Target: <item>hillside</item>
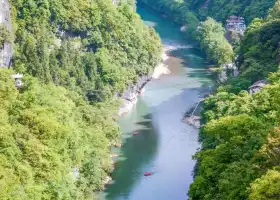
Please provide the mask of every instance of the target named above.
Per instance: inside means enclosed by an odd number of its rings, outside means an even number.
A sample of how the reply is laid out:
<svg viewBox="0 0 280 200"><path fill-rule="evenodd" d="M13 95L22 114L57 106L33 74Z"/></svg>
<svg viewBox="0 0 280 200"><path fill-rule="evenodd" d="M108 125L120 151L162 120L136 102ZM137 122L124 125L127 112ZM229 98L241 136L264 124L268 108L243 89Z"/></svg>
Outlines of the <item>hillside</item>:
<svg viewBox="0 0 280 200"><path fill-rule="evenodd" d="M201 148L194 157L197 162L194 181L189 190L189 200L240 200L244 199L255 200L280 200L280 194L280 140L279 123L280 103L279 99L280 83L279 67L280 43L280 1L253 0L243 1L216 1L212 0L206 1L171 1L159 0L155 1L141 0L141 2L158 11L166 14L180 24L185 24L191 28L186 32L200 41L201 48L206 52L208 59L218 64L227 63L233 61L231 46L225 41L223 25L216 21L224 23L227 17L231 15L243 16L249 25L243 38L233 47L237 60L235 60L240 72L238 77L231 77L228 81L217 88L216 92L205 99L203 106L200 134ZM248 87L260 79L269 84L255 94L249 93ZM199 19L204 22L198 23Z"/></svg>
<svg viewBox="0 0 280 200"><path fill-rule="evenodd" d="M279 95L280 80L279 71L279 48L280 36L279 23L280 3L279 0L271 10L270 8L269 15L264 19L255 19L249 26L241 43L239 59L240 75L236 78L232 78L225 84L219 87L216 93L207 98L204 103L204 110L202 114L202 121L205 125L200 132L200 137L202 144L202 149L194 156L198 162L195 179L189 191L190 199L195 200L222 199L241 200L239 199L262 200L279 200L280 194L280 159L279 146L280 148L279 119L280 108ZM249 85L262 79L267 79L268 85L259 92L252 95L247 90Z"/></svg>
<svg viewBox="0 0 280 200"><path fill-rule="evenodd" d="M21 0L11 0L14 38L14 53L12 69L0 69L0 112L1 118L0 139L0 178L1 186L0 199L7 200L35 199L40 200L68 199L91 200L96 198L95 192L102 190L106 179L114 169L111 156L111 147L120 142L120 132L115 120L119 103L116 94L124 91L127 86L135 82L140 76L148 74L160 62L161 48L160 39L153 29L147 28L135 12L133 1L122 1L117 5L113 5L111 0L98 0L94 1L80 0L49 0L45 1ZM16 73L24 73L23 85L18 91L11 76Z"/></svg>
<svg viewBox="0 0 280 200"><path fill-rule="evenodd" d="M88 97L92 102L101 98L109 98L117 92L123 91L127 85L136 80L138 76L146 74L151 71L156 64L160 61L161 48L159 39L154 30L146 28L138 16L129 5L123 4L119 7L113 5L111 0L89 2L84 0L76 1L63 1L51 0L42 2L34 1L21 1L13 0L12 2L15 27L15 48L17 51L14 57L14 69L20 72L25 72L39 79L45 83L53 82L54 84L66 87ZM96 94L100 90L104 92L101 94Z"/></svg>

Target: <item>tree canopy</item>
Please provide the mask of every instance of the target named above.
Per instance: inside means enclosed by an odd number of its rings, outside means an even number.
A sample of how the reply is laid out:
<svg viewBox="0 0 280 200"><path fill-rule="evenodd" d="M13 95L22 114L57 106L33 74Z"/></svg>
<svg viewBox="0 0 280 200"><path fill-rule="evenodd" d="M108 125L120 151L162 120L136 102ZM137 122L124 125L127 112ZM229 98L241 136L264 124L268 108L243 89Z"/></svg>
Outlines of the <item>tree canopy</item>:
<svg viewBox="0 0 280 200"><path fill-rule="evenodd" d="M208 58L218 64L231 63L233 59L234 53L232 47L225 37L224 38L225 31L222 25L211 18L208 18L207 20L203 22L198 26L197 33L202 49L206 52Z"/></svg>
<svg viewBox="0 0 280 200"><path fill-rule="evenodd" d="M238 200L242 199L261 200L279 199L280 195L279 175L280 169L280 154L279 150L280 144L279 117L280 109L280 79L278 66L279 62L279 42L280 42L278 26L279 16L279 0L271 10L270 8L269 15L264 19L255 19L249 26L241 43L239 62L241 72L238 78L231 78L226 84L219 87L215 94L209 96L204 102L204 110L202 113L202 122L205 126L200 131L200 139L202 143L202 149L194 156L198 163L194 182L191 186L189 192L190 199L194 200L223 199ZM267 78L269 85L265 87L259 92L252 95L247 92L248 86L255 81Z"/></svg>
<svg viewBox="0 0 280 200"><path fill-rule="evenodd" d="M97 107L89 106L82 96L76 93L51 84L41 84L35 79L25 75L24 81L25 85L20 92L14 87L14 83L10 76L12 72L8 70L0 70L0 80L1 86L0 91L1 109L1 126L0 130L1 140L0 144L1 148L0 170L1 176L1 188L0 199L93 199L93 192L103 188L104 177L112 170L111 160L109 155L110 151L110 147L113 142L118 140L119 131L111 116L111 111L114 106L111 102L102 103ZM75 169L79 171L78 178L74 173Z"/></svg>
<svg viewBox="0 0 280 200"><path fill-rule="evenodd" d="M13 27L15 33L13 65L13 71L0 69L0 125L0 185L0 199L7 200L55 200L86 199L91 200L96 197L95 192L103 189L105 177L112 173L113 165L110 155L112 146L120 142L120 132L114 118L116 114L119 103L116 96L141 76L149 74L161 59L161 48L160 39L153 29L146 27L135 11L134 0L118 1L118 5L113 5L111 0L98 0L94 1L82 0L11 0ZM23 87L17 90L11 75L18 72L24 74ZM0 42L8 40L6 27L0 26Z"/></svg>
<svg viewBox="0 0 280 200"><path fill-rule="evenodd" d="M0 46L1 48L5 41L6 42L10 42L8 43L12 42L12 35L7 26L3 24L0 24Z"/></svg>
<svg viewBox="0 0 280 200"><path fill-rule="evenodd" d="M76 91L80 94L88 96L93 101L114 96L116 92L121 92L130 84L136 81L137 77L143 75L150 73L160 60L161 50L161 45L158 36L153 29L146 27L130 5L121 2L120 6L113 5L111 0L99 0L95 1L79 0L62 1L54 0L43 1L12 0L14 22L16 25L16 33L15 45L16 53L14 57L14 69L20 72L26 72L38 78L45 83L54 83ZM95 92L101 90L108 91L102 95Z"/></svg>

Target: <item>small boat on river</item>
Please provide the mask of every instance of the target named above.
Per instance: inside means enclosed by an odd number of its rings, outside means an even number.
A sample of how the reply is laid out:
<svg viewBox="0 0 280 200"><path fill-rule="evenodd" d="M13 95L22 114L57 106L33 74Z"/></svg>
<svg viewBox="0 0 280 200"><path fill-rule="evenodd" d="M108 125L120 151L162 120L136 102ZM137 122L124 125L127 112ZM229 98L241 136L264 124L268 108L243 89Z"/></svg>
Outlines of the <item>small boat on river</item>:
<svg viewBox="0 0 280 200"><path fill-rule="evenodd" d="M146 172L145 171L144 176L151 176L153 174L150 172Z"/></svg>
<svg viewBox="0 0 280 200"><path fill-rule="evenodd" d="M133 135L135 136L139 134L139 132L134 132Z"/></svg>

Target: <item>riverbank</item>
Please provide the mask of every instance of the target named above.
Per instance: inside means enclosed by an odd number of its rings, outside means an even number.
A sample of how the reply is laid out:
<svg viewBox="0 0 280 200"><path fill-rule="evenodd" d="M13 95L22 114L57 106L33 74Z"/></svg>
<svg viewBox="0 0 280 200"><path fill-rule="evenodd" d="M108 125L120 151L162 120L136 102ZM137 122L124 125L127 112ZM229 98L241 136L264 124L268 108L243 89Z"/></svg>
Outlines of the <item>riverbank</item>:
<svg viewBox="0 0 280 200"><path fill-rule="evenodd" d="M172 50L176 49L176 47L175 46L170 44L171 45L164 46L163 49L162 55L161 57L162 61L159 65L154 68L153 73L149 74L150 75L143 76L133 85L128 88L124 93L121 98L122 103L119 109L119 116L121 116L129 112L133 109L136 104L138 100L138 96L143 94L145 90L144 88L147 83L152 79L158 79L163 75L168 75L170 72L167 65L164 63L169 57L168 53ZM182 45L177 47L178 48L184 48Z"/></svg>
<svg viewBox="0 0 280 200"><path fill-rule="evenodd" d="M153 72L149 75L143 76L133 85L128 88L124 93L121 98L122 103L119 109L119 116L121 116L129 112L134 108L137 103L138 99L138 97L144 94L145 90L145 85L150 81L153 79L159 79L162 75L166 75L170 74L170 70L166 64L165 62L170 58L170 52L173 51L181 49L188 49L194 47L191 45L184 45L173 42L170 42L163 45L162 55L161 57L162 61L159 65L154 68Z"/></svg>
<svg viewBox="0 0 280 200"><path fill-rule="evenodd" d="M207 84L212 84L210 77L210 72L206 69L208 65L202 53L197 48L193 47L193 41L186 38L184 33L180 32L180 26L167 19L162 18L159 14L138 6L138 12L141 16L145 24L154 24L155 31L160 35L163 47L163 56L161 65L157 66L160 72L164 72L167 68L170 72L166 75L158 73L162 75L151 78L142 90L137 89L137 102L127 114L124 114L118 118L118 122L122 136L122 148L113 148L113 153L119 156L114 158L115 164L115 168L112 174L113 181L107 185L105 191L101 193L100 199L105 200L143 199L152 200L157 199L166 200L175 199L181 200L186 199L186 194L190 185L193 180L192 172L194 168L195 162L192 157L200 146L198 139L198 129L184 123L182 120L185 111L190 109L201 99L202 95L208 88ZM131 93L132 89L127 93L127 97L131 98L136 96ZM152 176L147 177L143 176L145 172L151 172ZM135 131L140 134L134 135ZM148 77L144 77L143 82Z"/></svg>

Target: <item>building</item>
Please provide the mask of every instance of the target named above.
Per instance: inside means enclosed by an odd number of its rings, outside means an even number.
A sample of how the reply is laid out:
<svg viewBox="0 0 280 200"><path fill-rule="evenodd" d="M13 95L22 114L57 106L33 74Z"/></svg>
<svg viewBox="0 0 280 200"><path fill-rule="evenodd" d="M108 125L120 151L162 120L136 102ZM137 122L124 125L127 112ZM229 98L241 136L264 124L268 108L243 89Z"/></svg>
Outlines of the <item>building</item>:
<svg viewBox="0 0 280 200"><path fill-rule="evenodd" d="M0 68L10 67L11 63L12 54L13 54L12 44L8 43L4 43L2 47L0 45ZM5 24L8 28L11 32L12 30L12 26L10 14L10 5L8 1L9 0L0 0L0 24Z"/></svg>
<svg viewBox="0 0 280 200"><path fill-rule="evenodd" d="M22 80L21 79L23 78L23 74L15 74L11 76L15 81L15 87L19 89L23 86Z"/></svg>
<svg viewBox="0 0 280 200"><path fill-rule="evenodd" d="M229 31L235 31L243 35L246 29L245 21L243 17L233 16L231 16L227 19L226 24L226 29Z"/></svg>
<svg viewBox="0 0 280 200"><path fill-rule="evenodd" d="M251 95L252 95L260 91L263 87L267 85L267 82L265 80L262 80L255 82L253 85L249 87L249 91Z"/></svg>

